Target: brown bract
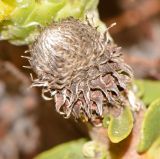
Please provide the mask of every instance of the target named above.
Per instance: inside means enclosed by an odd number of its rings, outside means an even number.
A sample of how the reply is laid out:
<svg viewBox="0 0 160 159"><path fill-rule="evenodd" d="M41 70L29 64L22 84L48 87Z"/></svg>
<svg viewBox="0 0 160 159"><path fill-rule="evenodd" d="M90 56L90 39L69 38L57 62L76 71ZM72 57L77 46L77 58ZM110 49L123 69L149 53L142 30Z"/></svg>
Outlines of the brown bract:
<svg viewBox="0 0 160 159"><path fill-rule="evenodd" d="M130 83L132 78L132 69L126 64L125 64L121 57L121 49L109 41L107 34L108 30L104 33L97 32L97 28L93 27L88 20L84 22L73 18L69 18L57 23L54 23L43 30L35 42L31 47L29 51L31 55L29 59L30 64L34 71L37 75L37 79L33 80L33 86L38 86L42 87L42 95L49 92L51 98L54 96L56 111L68 118L72 114L76 119L80 118L84 120L99 123L103 117L104 109L110 107L122 107L126 101L126 91L128 83Z"/></svg>

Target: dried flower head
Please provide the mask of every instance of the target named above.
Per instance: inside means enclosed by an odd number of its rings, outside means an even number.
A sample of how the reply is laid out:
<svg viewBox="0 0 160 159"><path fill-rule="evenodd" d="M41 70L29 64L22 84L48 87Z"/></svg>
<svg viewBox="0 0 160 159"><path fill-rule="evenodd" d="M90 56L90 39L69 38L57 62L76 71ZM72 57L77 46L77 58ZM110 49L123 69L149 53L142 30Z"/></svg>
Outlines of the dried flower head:
<svg viewBox="0 0 160 159"><path fill-rule="evenodd" d="M131 80L132 76L132 70L128 65L124 63L121 57L121 49L108 40L107 30L103 33L98 32L96 27L93 27L87 19L85 22L72 18L68 18L60 22L54 23L43 30L29 51L31 55L29 61L31 66L38 77L37 79L33 80L33 86L38 86L42 87L42 91L43 97L47 91L55 100L56 111L68 117L72 114L76 118L84 119L93 122L97 119L103 118L103 113L106 107L122 107L125 99L124 94L128 84Z"/></svg>

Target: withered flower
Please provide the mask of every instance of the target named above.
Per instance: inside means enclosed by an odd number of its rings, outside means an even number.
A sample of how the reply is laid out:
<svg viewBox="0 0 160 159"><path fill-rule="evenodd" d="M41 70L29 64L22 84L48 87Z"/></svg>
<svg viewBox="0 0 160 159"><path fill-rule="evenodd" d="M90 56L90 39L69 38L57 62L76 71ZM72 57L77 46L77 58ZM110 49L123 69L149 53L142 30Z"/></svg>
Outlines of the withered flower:
<svg viewBox="0 0 160 159"><path fill-rule="evenodd" d="M125 63L121 57L121 49L108 40L107 30L103 33L98 32L96 27L93 27L87 19L85 22L72 18L68 18L60 22L54 23L43 30L29 50L31 57L28 58L31 66L38 77L37 79L33 80L33 86L42 87L42 94L45 98L45 93L49 93L51 97L54 97L56 110L58 112L66 117L70 117L71 113L76 119L81 118L93 122L98 119L102 119L105 108L110 107L123 107L126 99L125 94L128 85L131 81L132 77L132 69Z"/></svg>

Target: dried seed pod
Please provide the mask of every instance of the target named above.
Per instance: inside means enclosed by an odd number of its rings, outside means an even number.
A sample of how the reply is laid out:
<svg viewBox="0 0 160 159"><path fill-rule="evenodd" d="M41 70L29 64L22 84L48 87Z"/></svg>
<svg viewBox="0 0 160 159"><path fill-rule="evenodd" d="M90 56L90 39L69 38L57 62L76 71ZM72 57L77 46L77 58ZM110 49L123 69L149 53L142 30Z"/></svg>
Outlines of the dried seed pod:
<svg viewBox="0 0 160 159"><path fill-rule="evenodd" d="M103 117L104 109L108 107L118 107L123 105L125 99L124 94L128 84L132 78L132 70L128 65L124 63L121 57L121 49L114 44L108 41L107 32L103 33L98 32L97 28L93 27L88 20L84 22L73 18L69 18L57 23L55 23L44 29L31 47L30 52L31 56L29 60L31 66L38 77L37 79L33 80L33 86L38 86L42 87L42 93L45 98L45 92L49 92L51 96L55 98L55 105L57 112L68 117L72 114L76 118L84 119L93 122L96 120L100 121Z"/></svg>

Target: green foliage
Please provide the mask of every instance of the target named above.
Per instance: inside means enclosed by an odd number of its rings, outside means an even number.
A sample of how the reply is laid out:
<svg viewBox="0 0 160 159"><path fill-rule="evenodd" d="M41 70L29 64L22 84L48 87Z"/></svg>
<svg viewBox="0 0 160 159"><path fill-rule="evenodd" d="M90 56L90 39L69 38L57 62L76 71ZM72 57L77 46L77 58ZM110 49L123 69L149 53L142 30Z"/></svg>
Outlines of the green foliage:
<svg viewBox="0 0 160 159"><path fill-rule="evenodd" d="M106 147L107 146L97 141L90 141L86 143L85 143L83 147L83 154L85 158L86 159L108 159L109 153L107 153Z"/></svg>
<svg viewBox="0 0 160 159"><path fill-rule="evenodd" d="M105 116L103 121L103 125L106 129L107 127L107 131L109 139L114 143L117 143L121 141L127 137L131 132L133 127L133 116L131 111L129 107L125 107L124 109L118 117L115 117L111 115L109 116Z"/></svg>
<svg viewBox="0 0 160 159"><path fill-rule="evenodd" d="M1 7L0 8L0 25L1 39L4 40L8 40L12 43L16 45L19 45L32 43L37 36L39 32L39 31L38 27L42 27L46 26L54 20L55 21L71 16L75 17L76 18L83 18L87 11L96 11L97 6L98 4L98 0L44 0L20 0L22 1L14 0L2 0L0 3Z"/></svg>
<svg viewBox="0 0 160 159"><path fill-rule="evenodd" d="M79 140L73 141L66 143L60 145L56 147L41 154L34 159L85 159L82 153L82 148L84 144L86 141L85 139L81 139Z"/></svg>
<svg viewBox="0 0 160 159"><path fill-rule="evenodd" d="M142 80L136 80L135 83L135 85L136 83L139 89L138 94L139 97L142 97L143 102L147 105L148 105L152 102L158 98L160 98L160 81L143 80Z"/></svg>
<svg viewBox="0 0 160 159"><path fill-rule="evenodd" d="M2 1L0 1L0 22L3 20L7 19L10 15L11 11L12 13L13 7L10 5L9 5L6 3Z"/></svg>
<svg viewBox="0 0 160 159"><path fill-rule="evenodd" d="M117 117L115 117L111 116L111 117L108 128L108 136L110 140L114 143L117 143L121 141L127 137L131 132L133 127L133 116L131 111L129 107L127 107L129 106L125 107L122 113Z"/></svg>
<svg viewBox="0 0 160 159"><path fill-rule="evenodd" d="M87 142L86 141L85 139L81 139L77 140L65 143L55 147L54 148L39 155L34 159L94 159L107 159L107 154L106 147L102 144L100 143L95 141L91 141Z"/></svg>
<svg viewBox="0 0 160 159"><path fill-rule="evenodd" d="M110 121L110 116L109 115L105 115L103 121L103 126L104 128L108 128Z"/></svg>
<svg viewBox="0 0 160 159"><path fill-rule="evenodd" d="M144 119L142 125L141 131L140 142L138 146L138 152L144 152L150 148L150 147L155 141L159 136L160 138L160 99L158 99L152 103L151 104L147 110L145 114Z"/></svg>
<svg viewBox="0 0 160 159"><path fill-rule="evenodd" d="M159 159L160 151L160 136L153 144L150 149L149 149L145 155L145 159Z"/></svg>

